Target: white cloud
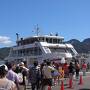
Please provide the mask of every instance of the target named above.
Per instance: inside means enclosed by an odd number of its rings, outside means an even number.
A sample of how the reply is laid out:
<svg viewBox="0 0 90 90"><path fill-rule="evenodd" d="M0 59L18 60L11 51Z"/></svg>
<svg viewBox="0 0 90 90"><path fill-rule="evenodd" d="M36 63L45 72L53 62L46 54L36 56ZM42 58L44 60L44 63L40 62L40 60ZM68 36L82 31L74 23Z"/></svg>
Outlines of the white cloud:
<svg viewBox="0 0 90 90"><path fill-rule="evenodd" d="M0 44L7 45L11 45L12 41L11 42L10 37L4 36L0 36Z"/></svg>

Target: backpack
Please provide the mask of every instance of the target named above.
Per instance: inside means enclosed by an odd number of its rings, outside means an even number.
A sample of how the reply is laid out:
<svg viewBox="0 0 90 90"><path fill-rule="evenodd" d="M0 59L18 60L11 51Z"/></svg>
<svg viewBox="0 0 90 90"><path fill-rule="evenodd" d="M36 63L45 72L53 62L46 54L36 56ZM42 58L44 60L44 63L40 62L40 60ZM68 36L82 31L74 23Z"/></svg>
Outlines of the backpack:
<svg viewBox="0 0 90 90"><path fill-rule="evenodd" d="M58 76L59 74L58 70L53 70L55 71L51 71L51 75L54 76Z"/></svg>
<svg viewBox="0 0 90 90"><path fill-rule="evenodd" d="M22 83L23 81L23 74L21 73L16 74L18 75L19 83Z"/></svg>
<svg viewBox="0 0 90 90"><path fill-rule="evenodd" d="M33 81L40 80L41 78L40 70L36 67L32 67L32 69L31 67L29 71L30 73L31 79L33 79Z"/></svg>
<svg viewBox="0 0 90 90"><path fill-rule="evenodd" d="M37 68L33 68L33 74L35 74L36 79L40 79L41 74L40 76L40 70L36 67Z"/></svg>

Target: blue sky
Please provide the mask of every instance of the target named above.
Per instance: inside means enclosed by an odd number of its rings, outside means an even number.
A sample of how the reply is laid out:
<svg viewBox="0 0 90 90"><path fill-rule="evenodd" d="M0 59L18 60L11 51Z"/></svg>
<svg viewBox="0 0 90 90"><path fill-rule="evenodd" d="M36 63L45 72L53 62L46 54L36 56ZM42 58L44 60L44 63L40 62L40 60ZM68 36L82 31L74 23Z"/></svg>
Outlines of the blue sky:
<svg viewBox="0 0 90 90"><path fill-rule="evenodd" d="M72 39L72 38L77 39L82 41L82 40L86 38L90 38L90 0L0 0L0 47L4 47L6 44L11 45L15 44L16 36L15 32L20 34L20 37L26 37L34 35L35 34L31 31L35 30L35 25L38 24L41 31L41 34L48 34L53 33L54 35L57 31L59 34L60 35L65 37L65 41Z"/></svg>

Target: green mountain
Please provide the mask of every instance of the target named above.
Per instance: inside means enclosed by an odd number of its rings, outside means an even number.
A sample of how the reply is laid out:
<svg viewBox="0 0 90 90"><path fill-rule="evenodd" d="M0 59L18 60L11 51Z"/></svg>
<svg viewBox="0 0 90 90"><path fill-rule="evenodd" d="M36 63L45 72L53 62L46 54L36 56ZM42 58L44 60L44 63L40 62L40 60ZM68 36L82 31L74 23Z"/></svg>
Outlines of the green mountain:
<svg viewBox="0 0 90 90"><path fill-rule="evenodd" d="M77 51L79 53L89 53L90 51L90 38L86 38L88 39L84 39L81 43L80 41L75 39L70 39L72 40L67 41L67 43L71 43Z"/></svg>
<svg viewBox="0 0 90 90"><path fill-rule="evenodd" d="M8 56L9 55L10 47L6 47L4 48L0 48L0 58L1 60Z"/></svg>

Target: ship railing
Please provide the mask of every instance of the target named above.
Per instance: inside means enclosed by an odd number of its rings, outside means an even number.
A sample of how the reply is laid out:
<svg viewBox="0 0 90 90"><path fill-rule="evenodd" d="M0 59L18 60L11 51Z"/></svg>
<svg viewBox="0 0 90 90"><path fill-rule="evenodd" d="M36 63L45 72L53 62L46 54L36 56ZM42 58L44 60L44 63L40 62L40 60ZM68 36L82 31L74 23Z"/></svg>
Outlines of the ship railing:
<svg viewBox="0 0 90 90"><path fill-rule="evenodd" d="M65 54L66 53L48 53L42 56L47 59L61 59L62 57L66 57Z"/></svg>

